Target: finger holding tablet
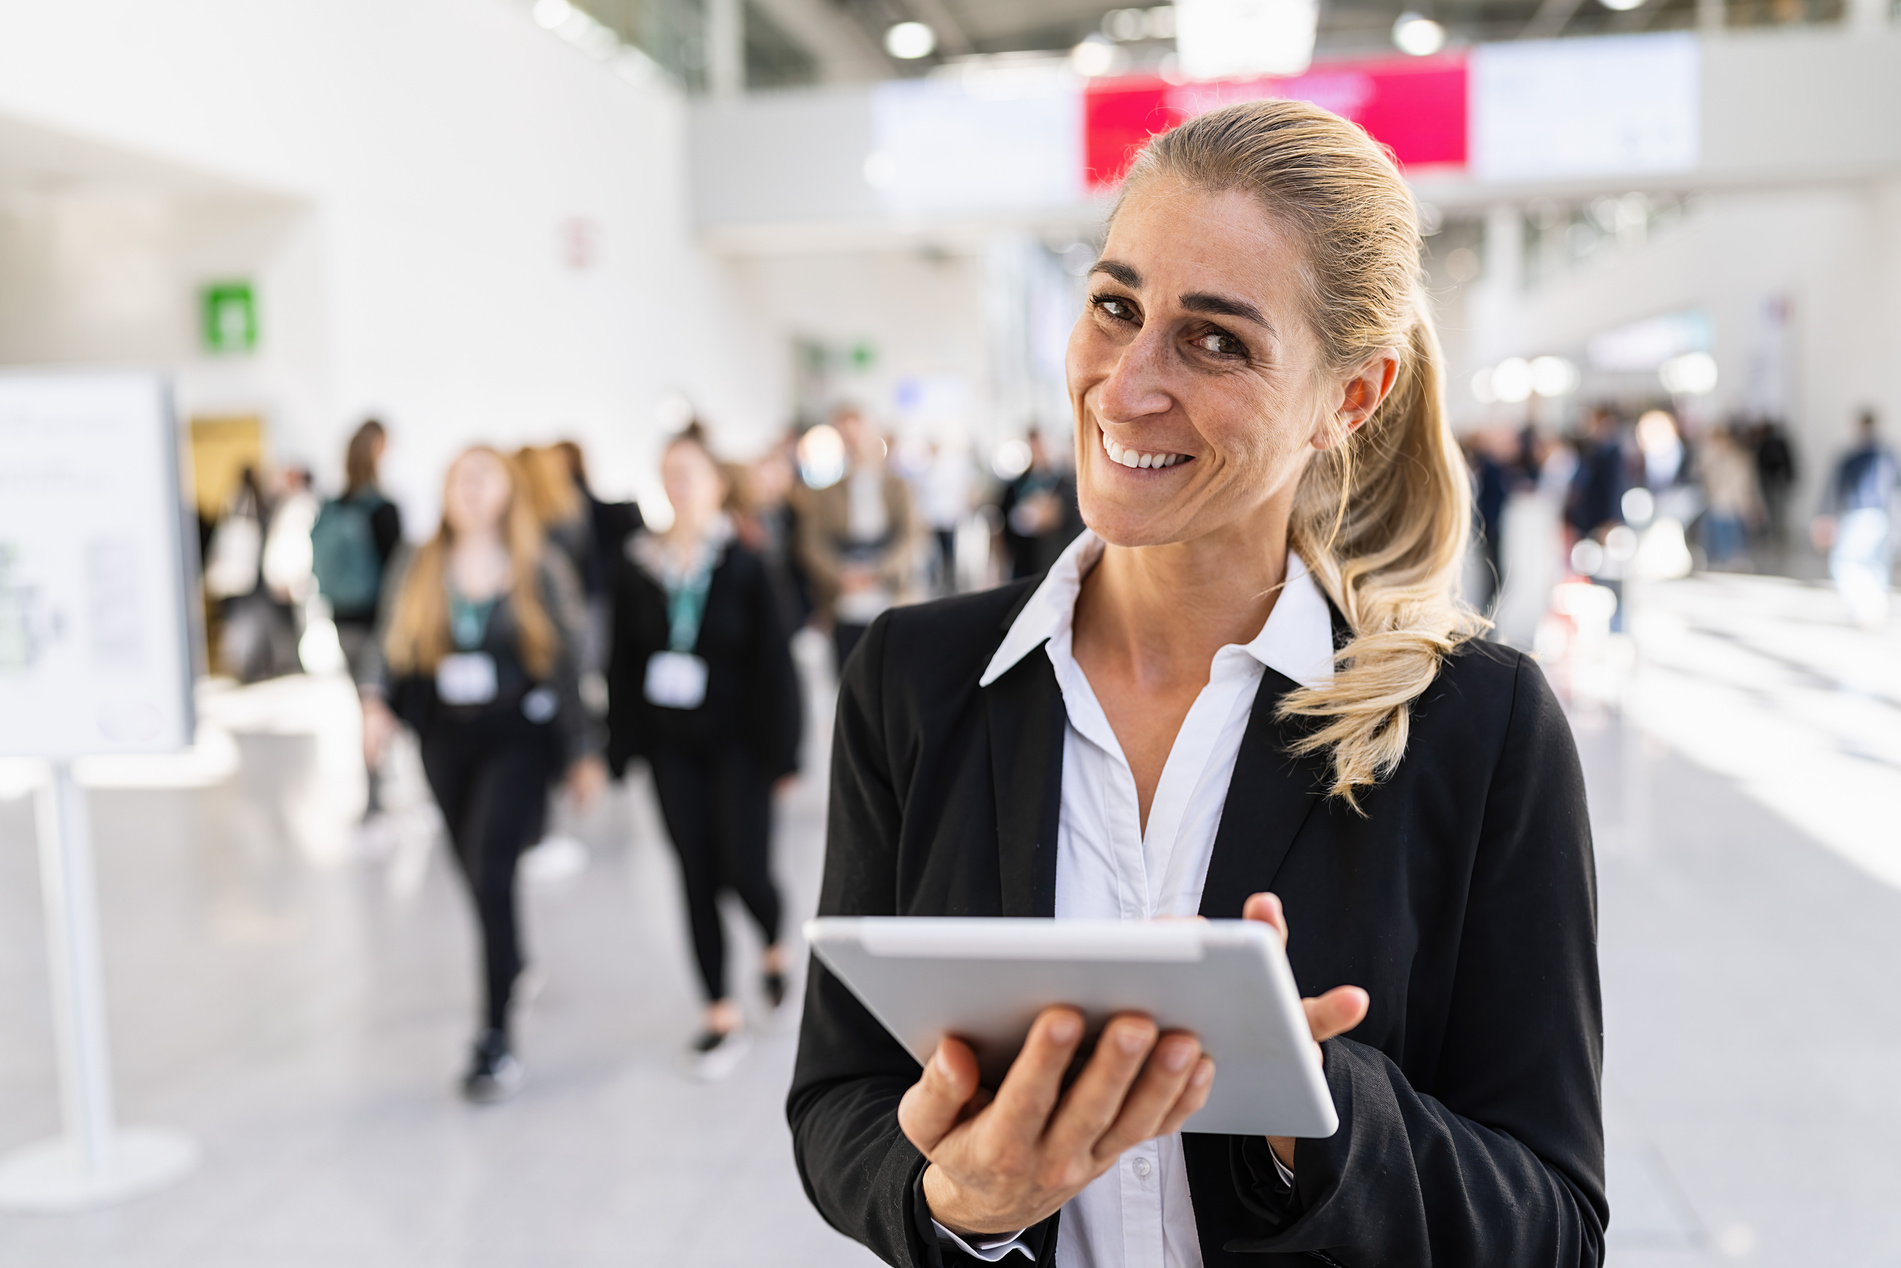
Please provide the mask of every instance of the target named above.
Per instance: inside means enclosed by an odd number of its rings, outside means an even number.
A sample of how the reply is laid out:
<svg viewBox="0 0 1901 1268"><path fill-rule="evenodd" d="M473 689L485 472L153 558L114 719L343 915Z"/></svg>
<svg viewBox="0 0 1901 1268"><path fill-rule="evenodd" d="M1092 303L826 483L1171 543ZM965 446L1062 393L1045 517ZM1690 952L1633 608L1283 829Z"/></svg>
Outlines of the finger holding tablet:
<svg viewBox="0 0 1901 1268"><path fill-rule="evenodd" d="M1356 986L1339 986L1318 997L1306 997L1301 1000L1316 1047L1323 1041L1350 1031L1364 1019L1370 1005L1370 998L1365 990ZM1243 908L1243 918L1269 925L1278 935L1284 948L1288 940L1289 930L1283 906L1278 896L1270 892L1257 892L1247 899ZM1268 1136L1269 1144L1283 1165L1292 1168L1296 1141L1293 1137Z"/></svg>
<svg viewBox="0 0 1901 1268"><path fill-rule="evenodd" d="M978 1062L967 1043L945 1037L899 1107L899 1126L932 1163L924 1177L925 1196L935 1220L959 1234L1011 1233L1045 1219L1105 1170L1130 1146L1178 1129L1206 1100L1215 1070L1193 1035L1178 1031L1162 1033L1148 1017L1126 1013L1108 1021L1081 1073L1065 1092L1063 1080L1084 1037L1084 1018L1074 1008L1054 1007L1041 1011L993 1098L979 1087Z"/></svg>

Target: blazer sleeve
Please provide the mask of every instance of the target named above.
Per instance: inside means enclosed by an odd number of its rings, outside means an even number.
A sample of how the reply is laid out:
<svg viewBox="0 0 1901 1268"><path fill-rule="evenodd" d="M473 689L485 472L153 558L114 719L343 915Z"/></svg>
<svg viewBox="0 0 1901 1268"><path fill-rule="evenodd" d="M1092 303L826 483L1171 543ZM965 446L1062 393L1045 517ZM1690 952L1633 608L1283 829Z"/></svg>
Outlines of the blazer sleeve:
<svg viewBox="0 0 1901 1268"><path fill-rule="evenodd" d="M1326 1075L1341 1123L1334 1137L1297 1141L1292 1194L1275 1177L1264 1140L1236 1141L1233 1177L1255 1211L1279 1210L1283 1231L1235 1250L1323 1253L1342 1265L1428 1263L1563 1267L1602 1264L1608 1211L1605 1195L1601 1103L1602 1016L1597 968L1595 871L1582 776L1569 727L1540 670L1527 657L1517 667L1508 731L1490 785L1472 874L1445 1039L1429 1091L1414 1087L1393 1061L1373 1047L1340 1037L1323 1044Z"/></svg>
<svg viewBox="0 0 1901 1268"><path fill-rule="evenodd" d="M901 1268L938 1268L979 1262L937 1242L920 1185L927 1161L898 1128L899 1099L921 1074L919 1065L819 961L811 960L797 1060L787 1106L796 1162L807 1196L831 1226ZM893 780L882 689L889 622L888 613L875 620L849 663L840 690L834 736L826 858L819 904L820 915L898 915L898 847L902 805ZM1044 1260L1052 1220L1025 1235Z"/></svg>
<svg viewBox="0 0 1901 1268"><path fill-rule="evenodd" d="M895 1265L923 1265L935 1262L912 1214L912 1192L927 1162L897 1127L896 1112L903 1093L921 1074L918 1064L815 957L810 963L797 1061L787 1107L797 1166L809 1199L832 1226ZM896 915L897 851L901 813L888 762L878 681L884 660L888 616L875 620L841 683L835 723L826 855L818 910L821 915Z"/></svg>

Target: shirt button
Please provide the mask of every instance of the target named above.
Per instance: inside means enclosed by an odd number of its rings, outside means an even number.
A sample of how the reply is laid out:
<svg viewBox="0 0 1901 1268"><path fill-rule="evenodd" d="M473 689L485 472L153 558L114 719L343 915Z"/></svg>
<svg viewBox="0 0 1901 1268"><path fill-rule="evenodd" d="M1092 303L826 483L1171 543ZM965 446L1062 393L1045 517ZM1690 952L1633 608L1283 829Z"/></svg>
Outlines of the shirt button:
<svg viewBox="0 0 1901 1268"><path fill-rule="evenodd" d="M1132 1165L1135 1173L1139 1178L1146 1178L1151 1174L1152 1165L1148 1159L1143 1157L1139 1157L1134 1160Z"/></svg>

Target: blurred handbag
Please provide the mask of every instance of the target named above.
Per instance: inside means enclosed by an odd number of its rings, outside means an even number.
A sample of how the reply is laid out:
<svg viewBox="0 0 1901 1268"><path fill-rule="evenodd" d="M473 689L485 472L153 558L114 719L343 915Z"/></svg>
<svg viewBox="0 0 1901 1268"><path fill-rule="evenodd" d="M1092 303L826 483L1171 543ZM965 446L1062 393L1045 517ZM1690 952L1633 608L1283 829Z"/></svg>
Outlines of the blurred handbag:
<svg viewBox="0 0 1901 1268"><path fill-rule="evenodd" d="M208 548L204 574L205 589L214 599L234 598L251 593L258 588L263 545L263 532L255 516L234 512L220 520L214 531Z"/></svg>

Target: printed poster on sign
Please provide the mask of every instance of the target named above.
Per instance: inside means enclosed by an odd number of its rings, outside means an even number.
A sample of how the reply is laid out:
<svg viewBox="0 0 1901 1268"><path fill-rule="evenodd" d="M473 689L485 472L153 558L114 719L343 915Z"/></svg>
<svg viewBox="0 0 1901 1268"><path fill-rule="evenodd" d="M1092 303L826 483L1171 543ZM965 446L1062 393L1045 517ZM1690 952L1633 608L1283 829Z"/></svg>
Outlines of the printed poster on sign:
<svg viewBox="0 0 1901 1268"><path fill-rule="evenodd" d="M0 755L64 758L98 754L174 751L189 745L192 729L185 541L175 426L164 381L156 375L126 372L0 372Z"/></svg>

